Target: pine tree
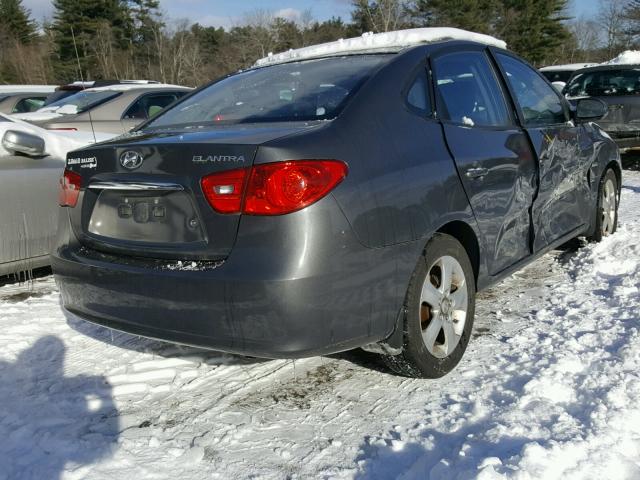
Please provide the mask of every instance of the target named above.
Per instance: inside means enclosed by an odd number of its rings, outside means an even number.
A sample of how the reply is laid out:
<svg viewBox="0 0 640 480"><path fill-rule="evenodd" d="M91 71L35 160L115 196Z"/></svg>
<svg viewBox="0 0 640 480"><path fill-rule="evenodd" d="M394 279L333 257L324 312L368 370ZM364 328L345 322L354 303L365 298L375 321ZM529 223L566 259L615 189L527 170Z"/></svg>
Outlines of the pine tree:
<svg viewBox="0 0 640 480"><path fill-rule="evenodd" d="M411 11L417 25L422 26L442 26L459 28L482 33L492 33L497 12L498 0L417 0L414 7Z"/></svg>
<svg viewBox="0 0 640 480"><path fill-rule="evenodd" d="M9 37L22 43L31 43L36 37L36 24L30 17L30 11L22 5L22 0L0 0L0 32Z"/></svg>
<svg viewBox="0 0 640 480"><path fill-rule="evenodd" d="M559 47L571 37L565 22L570 18L566 16L568 0L501 0L495 30L496 35L506 41L509 48L535 64L542 64L544 60L553 58Z"/></svg>
<svg viewBox="0 0 640 480"><path fill-rule="evenodd" d="M77 79L81 72L84 78L91 77L95 61L91 56L91 46L99 29L106 23L110 25L113 35L113 42L120 47L126 44L126 35L129 22L128 7L123 0L53 0L54 9L53 20L51 27L57 48L58 61L57 66L58 74L66 80ZM78 73L76 53L76 47L82 71Z"/></svg>

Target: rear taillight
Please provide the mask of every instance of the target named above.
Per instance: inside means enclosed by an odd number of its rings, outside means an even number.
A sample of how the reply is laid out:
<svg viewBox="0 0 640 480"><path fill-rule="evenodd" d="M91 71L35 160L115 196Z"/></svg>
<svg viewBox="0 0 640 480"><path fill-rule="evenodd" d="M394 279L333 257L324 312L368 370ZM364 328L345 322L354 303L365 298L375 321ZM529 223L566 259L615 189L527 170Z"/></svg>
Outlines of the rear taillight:
<svg viewBox="0 0 640 480"><path fill-rule="evenodd" d="M241 209L246 176L250 169L238 169L210 175L204 177L201 181L201 186L207 200L213 209L221 213L239 213Z"/></svg>
<svg viewBox="0 0 640 480"><path fill-rule="evenodd" d="M234 170L210 175L203 178L201 183L204 194L212 208L221 213L241 213L255 215L281 215L302 209L318 201L339 184L347 176L348 168L345 163L333 160L299 160L264 164L245 169Z"/></svg>
<svg viewBox="0 0 640 480"><path fill-rule="evenodd" d="M75 207L77 204L81 186L81 175L75 172L69 170L65 170L63 175L60 180L59 205L63 207Z"/></svg>

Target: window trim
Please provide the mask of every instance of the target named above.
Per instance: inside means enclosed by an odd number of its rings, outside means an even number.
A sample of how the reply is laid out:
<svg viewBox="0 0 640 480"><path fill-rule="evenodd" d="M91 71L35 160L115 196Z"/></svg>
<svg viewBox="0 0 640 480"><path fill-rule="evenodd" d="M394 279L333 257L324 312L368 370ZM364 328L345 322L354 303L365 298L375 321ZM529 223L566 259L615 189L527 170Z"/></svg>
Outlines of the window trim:
<svg viewBox="0 0 640 480"><path fill-rule="evenodd" d="M431 90L431 83L432 85L430 67L426 59L422 59L418 65L413 69L408 77L409 79L402 88L401 93L401 100L406 109L411 113L425 119L435 119L435 106ZM408 95L416 80L421 74L425 74L425 95L429 104L427 110L422 110L410 104L408 100Z"/></svg>
<svg viewBox="0 0 640 480"><path fill-rule="evenodd" d="M570 107L567 101L551 84L548 79L530 64L524 60L508 51L495 49L494 47L488 47L490 54L497 67L501 77L508 90L510 96L515 107L520 126L525 129L546 128L551 127L564 126L571 121ZM527 125L525 120L524 113L518 100L517 96L510 83L507 75L499 59L498 55L503 55L521 63L529 68L540 78L547 84L550 89L558 98L563 109L565 119L564 122L538 125Z"/></svg>
<svg viewBox="0 0 640 480"><path fill-rule="evenodd" d="M518 127L518 118L514 114L512 108L510 91L505 89L500 72L496 70L492 56L488 54L486 46L466 46L462 48L456 46L442 49L430 56L431 79L434 101L435 116L442 124L494 131L508 131ZM446 117L449 116L446 106L437 87L437 70L435 63L438 59L450 55L459 53L478 53L483 56L491 72L503 98L508 119L508 123L501 125L469 125L444 118L439 112L446 112Z"/></svg>

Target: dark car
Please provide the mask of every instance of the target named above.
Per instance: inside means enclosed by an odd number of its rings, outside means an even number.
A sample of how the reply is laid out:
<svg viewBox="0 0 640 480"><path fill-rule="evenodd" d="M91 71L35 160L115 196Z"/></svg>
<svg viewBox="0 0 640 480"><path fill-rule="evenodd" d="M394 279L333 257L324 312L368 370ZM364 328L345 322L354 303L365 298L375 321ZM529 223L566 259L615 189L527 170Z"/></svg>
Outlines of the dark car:
<svg viewBox="0 0 640 480"><path fill-rule="evenodd" d="M388 34L345 45L293 52L223 79L193 93L128 136L70 153L63 180L58 241L52 259L65 310L86 320L134 334L235 353L268 358L294 358L337 352L360 347L380 353L397 373L420 377L439 377L459 362L471 335L476 294L555 247L583 234L597 240L615 231L621 176L618 148L591 120L605 113L604 104L595 100L581 101L574 110L536 70L503 48L462 40L443 40L420 45L382 46Z"/></svg>
<svg viewBox="0 0 640 480"><path fill-rule="evenodd" d="M588 97L600 99L608 105L608 112L598 123L616 142L621 149L640 147L640 65L612 65L603 65L577 70L567 84L563 92L571 103L578 99Z"/></svg>

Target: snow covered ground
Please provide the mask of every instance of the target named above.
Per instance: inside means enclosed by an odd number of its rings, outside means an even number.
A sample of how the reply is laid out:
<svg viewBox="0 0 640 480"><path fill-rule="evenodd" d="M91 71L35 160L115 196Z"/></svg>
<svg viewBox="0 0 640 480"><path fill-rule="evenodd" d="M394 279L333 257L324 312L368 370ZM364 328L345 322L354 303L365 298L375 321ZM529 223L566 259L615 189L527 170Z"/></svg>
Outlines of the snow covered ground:
<svg viewBox="0 0 640 480"><path fill-rule="evenodd" d="M442 479L623 479L640 478L640 172L625 172L619 233L596 245L550 254L479 297L474 337L458 369L436 382L396 377L381 369L371 356L353 353L295 361L264 361L168 345L102 329L63 315L52 277L38 278L30 288L8 284L0 288L0 479L233 478Z"/></svg>

